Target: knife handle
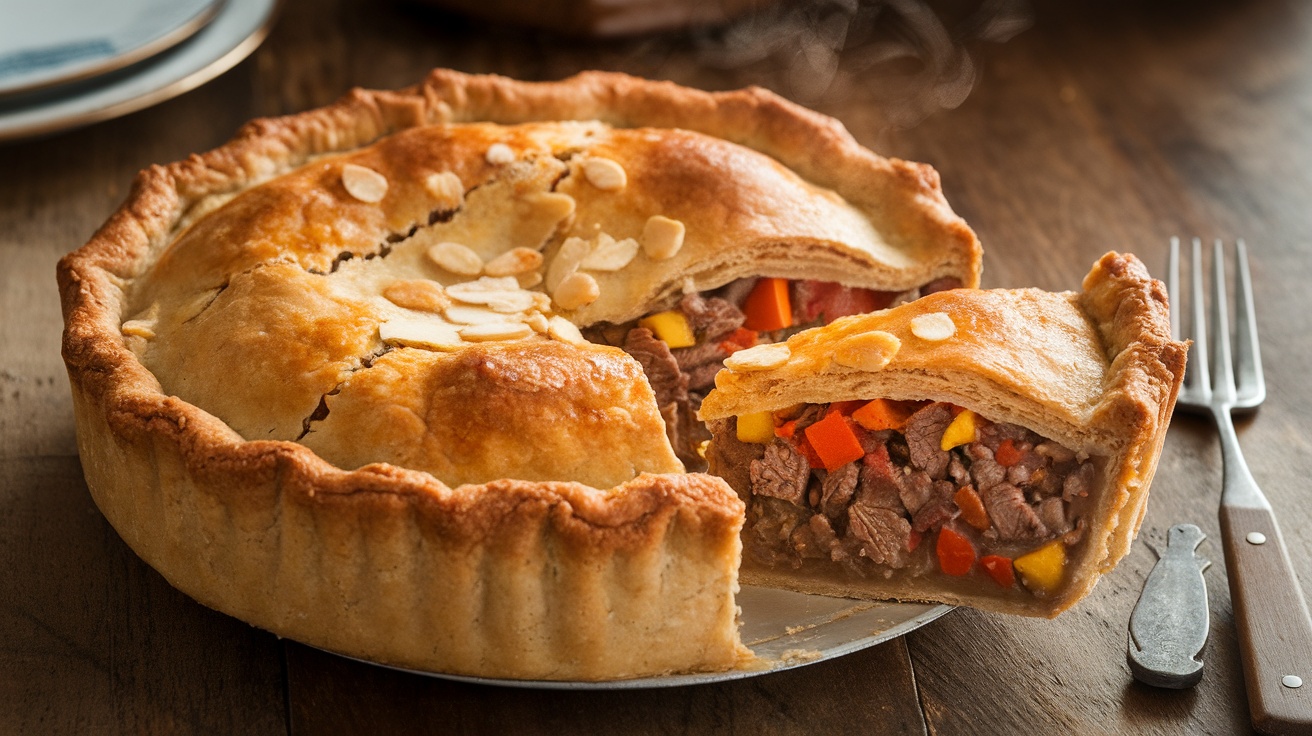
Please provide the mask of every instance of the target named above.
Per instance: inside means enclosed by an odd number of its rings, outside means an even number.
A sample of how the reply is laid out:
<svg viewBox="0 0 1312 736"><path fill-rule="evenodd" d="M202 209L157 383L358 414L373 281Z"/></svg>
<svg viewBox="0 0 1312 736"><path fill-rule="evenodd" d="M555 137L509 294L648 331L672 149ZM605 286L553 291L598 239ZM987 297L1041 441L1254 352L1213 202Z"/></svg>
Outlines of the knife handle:
<svg viewBox="0 0 1312 736"><path fill-rule="evenodd" d="M1255 729L1269 734L1312 734L1312 620L1274 516L1269 508L1222 506L1219 513L1228 575L1252 722Z"/></svg>

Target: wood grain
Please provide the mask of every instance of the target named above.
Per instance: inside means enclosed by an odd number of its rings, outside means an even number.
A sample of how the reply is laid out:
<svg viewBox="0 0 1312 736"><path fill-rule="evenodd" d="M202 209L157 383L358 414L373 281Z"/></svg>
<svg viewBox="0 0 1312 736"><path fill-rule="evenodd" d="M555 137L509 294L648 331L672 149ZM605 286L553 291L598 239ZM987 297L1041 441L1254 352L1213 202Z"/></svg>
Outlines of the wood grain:
<svg viewBox="0 0 1312 736"><path fill-rule="evenodd" d="M1195 734L1244 732L1249 722L1216 513L1221 467L1215 433L1207 422L1177 416L1168 438L1141 536L1127 559L1076 609L1051 622L958 611L892 644L819 665L717 686L634 692L544 692L465 685L378 669L277 640L187 600L131 554L95 510L81 480L58 338L61 323L53 276L54 261L86 239L125 195L135 170L219 145L248 118L293 112L330 102L353 85L386 88L412 84L434 65L534 79L557 78L589 68L615 69L715 90L759 83L840 118L860 141L886 154L930 162L940 171L949 200L976 228L985 246L985 286L1076 288L1091 262L1108 249L1130 250L1159 270L1169 235L1246 237L1251 250L1270 399L1259 415L1238 428L1249 464L1279 515L1294 568L1305 590L1312 589L1312 511L1304 501L1312 466L1311 314L1306 295L1312 269L1312 6L1291 1L1032 2L1029 30L987 43L968 21L979 3L936 2L944 32L969 52L973 87L966 99L936 99L959 56L931 70L877 62L894 36L872 2L844 20L834 4L813 4L717 30L594 43L479 23L424 8L346 0L288 0L274 33L252 58L199 90L132 116L41 140L0 147L0 551L0 732L596 732L842 732ZM1204 529L1213 628L1203 681L1190 692L1162 692L1133 682L1124 661L1126 622L1167 528L1182 521ZM838 51L815 54L817 39L842 25Z"/></svg>

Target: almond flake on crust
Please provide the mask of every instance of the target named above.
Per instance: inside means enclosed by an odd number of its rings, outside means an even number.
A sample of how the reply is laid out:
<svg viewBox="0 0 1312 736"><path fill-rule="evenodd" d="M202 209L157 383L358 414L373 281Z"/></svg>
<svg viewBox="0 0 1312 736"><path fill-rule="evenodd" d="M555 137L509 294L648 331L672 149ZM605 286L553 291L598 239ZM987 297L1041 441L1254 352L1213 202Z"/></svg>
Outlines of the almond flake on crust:
<svg viewBox="0 0 1312 736"><path fill-rule="evenodd" d="M605 233L600 233L592 250L581 262L579 267L584 270L603 271L617 271L628 265L636 255L639 248L638 242L631 238L616 241L613 237Z"/></svg>
<svg viewBox="0 0 1312 736"><path fill-rule="evenodd" d="M649 218L644 226L641 238L642 247L647 256L653 260L665 260L677 254L683 245L686 229L681 221L658 215Z"/></svg>
<svg viewBox="0 0 1312 736"><path fill-rule="evenodd" d="M597 300L600 296L599 285L593 277L585 273L575 273L571 274L561 281L553 295L554 302L563 309L572 310L590 304Z"/></svg>
<svg viewBox="0 0 1312 736"><path fill-rule="evenodd" d="M447 208L452 209L457 207L463 202L464 194L463 184L458 175L453 172L448 171L431 174L424 180L425 188L432 197Z"/></svg>
<svg viewBox="0 0 1312 736"><path fill-rule="evenodd" d="M545 285L548 292L554 293L564 279L573 274L578 268L583 259L590 253L591 245L588 241L577 237L570 237L563 242L548 266L545 278Z"/></svg>
<svg viewBox="0 0 1312 736"><path fill-rule="evenodd" d="M473 250L462 244L451 242L442 242L431 247L427 252L428 257L436 266L456 275L476 276L483 271L483 261Z"/></svg>
<svg viewBox="0 0 1312 736"><path fill-rule="evenodd" d="M917 316L910 321L910 329L913 335L926 341L943 341L956 334L956 325L948 314L941 312L935 312Z"/></svg>
<svg viewBox="0 0 1312 736"><path fill-rule="evenodd" d="M475 342L492 341L518 340L528 337L534 333L529 325L523 323L501 322L494 322L464 327L459 330L459 335L464 339Z"/></svg>
<svg viewBox="0 0 1312 736"><path fill-rule="evenodd" d="M396 306L417 311L439 313L451 305L451 301L438 283L425 279L396 280L383 289L382 296Z"/></svg>
<svg viewBox="0 0 1312 736"><path fill-rule="evenodd" d="M424 320L406 319L394 319L379 324L379 336L384 343L404 346L447 351L458 349L463 343L457 330L449 324Z"/></svg>
<svg viewBox="0 0 1312 736"><path fill-rule="evenodd" d="M467 306L457 306L448 307L444 313L445 317L452 322L463 325L478 325L503 322L507 321L507 316L493 311L485 307Z"/></svg>
<svg viewBox="0 0 1312 736"><path fill-rule="evenodd" d="M627 185L627 175L625 169L616 161L606 158L590 158L582 164L586 179L596 188L605 191L620 191Z"/></svg>
<svg viewBox="0 0 1312 736"><path fill-rule="evenodd" d="M490 164L497 166L513 163L516 159L515 153L509 146L503 143L494 143L488 149L485 155L486 161Z"/></svg>
<svg viewBox="0 0 1312 736"><path fill-rule="evenodd" d="M548 326L547 333L553 338L559 340L575 344L582 344L588 342L583 336L578 327L568 320L559 316L554 316L547 320Z"/></svg>
<svg viewBox="0 0 1312 736"><path fill-rule="evenodd" d="M141 320L129 320L122 323L121 331L124 336L138 337L149 340L157 336L154 330L155 322L152 320Z"/></svg>
<svg viewBox="0 0 1312 736"><path fill-rule="evenodd" d="M544 259L540 252L531 248L517 247L491 259L486 264L484 269L487 274L495 277L516 275L533 271L541 267Z"/></svg>
<svg viewBox="0 0 1312 736"><path fill-rule="evenodd" d="M833 360L836 364L860 370L875 372L884 369L900 349L901 342L896 336L884 331L875 330L850 336L842 340L834 352Z"/></svg>
<svg viewBox="0 0 1312 736"><path fill-rule="evenodd" d="M343 165L341 173L341 181L347 192L357 200L368 203L377 203L383 199L388 189L388 180L381 174L369 168L355 164L348 163Z"/></svg>
<svg viewBox="0 0 1312 736"><path fill-rule="evenodd" d="M784 342L757 346L734 352L724 360L725 367L736 372L744 372L770 370L784 365L791 358L791 349Z"/></svg>

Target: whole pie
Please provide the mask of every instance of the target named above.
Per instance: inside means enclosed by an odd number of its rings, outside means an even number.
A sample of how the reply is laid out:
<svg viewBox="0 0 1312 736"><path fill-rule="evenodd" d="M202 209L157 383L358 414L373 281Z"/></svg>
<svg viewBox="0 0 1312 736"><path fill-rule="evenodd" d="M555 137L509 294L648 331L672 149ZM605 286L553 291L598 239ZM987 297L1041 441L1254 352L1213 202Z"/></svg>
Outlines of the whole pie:
<svg viewBox="0 0 1312 736"><path fill-rule="evenodd" d="M300 115L252 122L221 149L141 172L127 201L88 244L60 262L59 277L66 320L64 341L84 472L97 505L132 548L176 586L199 601L283 636L347 654L416 669L506 678L605 679L734 667L750 656L737 637L735 602L745 503L727 482L700 471L709 433L695 413L726 359L809 328L938 293L966 293L978 285L981 250L973 233L947 206L932 168L879 156L859 146L838 123L757 89L712 94L616 74L588 73L554 84L436 71L421 85L396 92L357 91L332 106Z"/></svg>

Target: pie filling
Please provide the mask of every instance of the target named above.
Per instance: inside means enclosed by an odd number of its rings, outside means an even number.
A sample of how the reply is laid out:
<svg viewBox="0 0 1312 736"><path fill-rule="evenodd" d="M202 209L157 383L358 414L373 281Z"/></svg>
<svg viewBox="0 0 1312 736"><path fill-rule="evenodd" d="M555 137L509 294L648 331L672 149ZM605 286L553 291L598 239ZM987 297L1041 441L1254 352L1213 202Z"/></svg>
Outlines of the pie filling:
<svg viewBox="0 0 1312 736"><path fill-rule="evenodd" d="M707 451L712 471L722 475L747 503L743 553L747 561L772 569L804 569L835 580L934 578L949 589L975 593L1046 597L1062 587L1068 563L1083 540L1092 489L1102 475L1101 463L1015 424L990 421L966 409L944 402L911 402L878 399L792 406L786 410L730 417L710 423L714 439Z"/></svg>
<svg viewBox="0 0 1312 736"><path fill-rule="evenodd" d="M624 324L600 323L582 331L589 341L622 348L640 362L656 397L672 447L689 472L703 472L707 465L701 450L711 435L695 415L707 393L714 388L714 379L729 354L758 344L779 342L804 329L824 325L840 317L872 312L930 293L960 287L959 279L940 278L910 292L889 292L843 286L833 282L771 278L740 279L707 293L687 292L673 309L657 312Z"/></svg>

